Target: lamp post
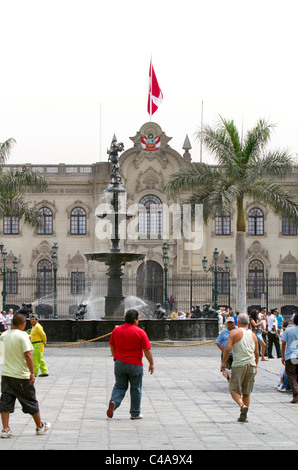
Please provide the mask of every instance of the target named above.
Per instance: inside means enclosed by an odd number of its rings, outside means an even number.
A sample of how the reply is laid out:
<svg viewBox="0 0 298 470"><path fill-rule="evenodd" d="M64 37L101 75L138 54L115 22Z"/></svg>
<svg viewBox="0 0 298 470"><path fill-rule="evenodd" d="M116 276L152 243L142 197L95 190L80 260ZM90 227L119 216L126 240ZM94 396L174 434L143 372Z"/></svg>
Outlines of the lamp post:
<svg viewBox="0 0 298 470"><path fill-rule="evenodd" d="M5 312L6 310L6 298L7 294L6 289L6 274L10 272L18 270L17 269L18 264L18 260L15 256L13 262L13 269L9 268L6 267L7 253L5 249L3 244L1 242L0 247L0 251L2 255L3 263L3 267L0 268L0 272L2 273L3 277L3 281L2 300L3 298L2 308Z"/></svg>
<svg viewBox="0 0 298 470"><path fill-rule="evenodd" d="M227 256L224 261L225 268L218 267L218 261L219 253L217 248L216 247L213 253L214 265L208 268L207 270L207 266L208 262L206 256L203 257L202 263L204 271L206 272L210 271L214 273L214 309L218 311L218 272L229 272L229 259Z"/></svg>
<svg viewBox="0 0 298 470"><path fill-rule="evenodd" d="M167 291L168 287L168 281L167 277L168 271L168 247L166 243L165 242L162 248L163 249L163 253L164 273L164 304L166 312L168 312L168 295Z"/></svg>
<svg viewBox="0 0 298 470"><path fill-rule="evenodd" d="M54 313L53 318L56 319L58 318L57 307L57 269L58 259L57 254L58 248L58 244L55 242L52 247L52 262L54 277Z"/></svg>

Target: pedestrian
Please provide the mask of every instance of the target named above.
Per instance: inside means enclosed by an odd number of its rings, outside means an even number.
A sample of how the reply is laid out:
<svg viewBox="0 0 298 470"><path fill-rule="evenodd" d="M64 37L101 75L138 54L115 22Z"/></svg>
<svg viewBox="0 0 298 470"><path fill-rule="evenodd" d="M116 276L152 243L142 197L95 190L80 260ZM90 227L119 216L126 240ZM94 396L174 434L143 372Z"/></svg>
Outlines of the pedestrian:
<svg viewBox="0 0 298 470"><path fill-rule="evenodd" d="M235 322L233 317L228 317L226 321L226 328L221 331L218 336L215 342L215 343L220 350L221 352L221 363L223 358L223 353L224 351L231 331L235 329ZM233 355L232 350L231 348L226 364L226 369L222 372L224 376L228 381L230 377L230 372L233 360Z"/></svg>
<svg viewBox="0 0 298 470"><path fill-rule="evenodd" d="M282 315L280 314L282 313L278 313L276 317L277 323L278 332L279 336L281 335L282 331L283 321L284 319Z"/></svg>
<svg viewBox="0 0 298 470"><path fill-rule="evenodd" d="M0 408L2 424L1 438L8 438L13 436L9 425L9 415L14 412L16 398L20 402L23 412L32 415L34 421L36 426L36 434L39 435L43 434L49 430L51 425L47 422L42 422L34 385L35 379L32 354L33 348L28 335L24 330L26 326L26 317L21 314L15 314L12 321L12 328L3 333L0 337L0 341L4 344L4 363L2 369Z"/></svg>
<svg viewBox="0 0 298 470"><path fill-rule="evenodd" d="M39 318L37 314L30 314L30 322L32 326L30 337L34 349L33 352L33 357L34 373L36 377L40 369L41 372L40 377L44 377L49 375L47 366L44 359L43 355L44 347L47 341L47 337L45 332L43 328L39 322Z"/></svg>
<svg viewBox="0 0 298 470"><path fill-rule="evenodd" d="M284 332L282 339L282 364L285 365L285 369L290 385L292 391L293 397L290 403L298 403L298 313L296 313L293 319L293 326L289 326Z"/></svg>
<svg viewBox="0 0 298 470"><path fill-rule="evenodd" d="M11 329L11 323L13 316L13 309L9 309L5 317L5 321L7 329Z"/></svg>
<svg viewBox="0 0 298 470"><path fill-rule="evenodd" d="M257 338L259 344L261 348L261 360L264 361L268 361L265 358L266 345L262 336L262 320L258 317L258 313L257 310L253 309L250 313L251 320L250 321L251 328L252 330L255 334Z"/></svg>
<svg viewBox="0 0 298 470"><path fill-rule="evenodd" d="M273 344L275 345L277 357L281 359L281 353L280 342L279 338L277 321L276 316L277 318L278 313L276 308L272 308L274 309L271 309L271 313L268 317L267 319L268 329L268 358L273 358L272 354L272 350Z"/></svg>
<svg viewBox="0 0 298 470"><path fill-rule="evenodd" d="M172 294L170 294L170 296L168 300L170 309L171 312L173 309L173 307L175 302L174 298Z"/></svg>
<svg viewBox="0 0 298 470"><path fill-rule="evenodd" d="M125 323L115 328L112 332L109 343L114 362L115 384L113 388L107 412L107 417L112 418L115 410L120 406L130 384L130 411L131 419L139 419L143 418L141 411L142 383L143 375L143 351L149 363L149 371L152 375L154 371L154 365L150 342L146 333L143 329L138 326L138 311L134 309L129 309L125 315Z"/></svg>
<svg viewBox="0 0 298 470"><path fill-rule="evenodd" d="M178 310L177 308L170 314L170 318L173 319L177 319L178 315Z"/></svg>
<svg viewBox="0 0 298 470"><path fill-rule="evenodd" d="M238 419L239 422L247 422L247 417L250 401L250 396L252 392L254 384L255 376L257 372L257 367L259 355L258 348L258 342L254 333L248 328L249 324L249 318L247 314L239 314L238 319L238 328L231 331L228 340L226 347L223 354L223 359L221 367L222 372L226 367L226 363L232 347L233 354L233 361L229 383L229 390L233 400L237 403L240 408L240 415Z"/></svg>
<svg viewBox="0 0 298 470"><path fill-rule="evenodd" d="M261 308L259 316L261 322L262 332L262 338L265 344L265 356L268 356L268 352L267 331L267 319L266 310L265 308Z"/></svg>
<svg viewBox="0 0 298 470"><path fill-rule="evenodd" d="M2 310L0 314L0 331L1 333L5 331L7 329L6 327L6 323L5 319L6 315L6 311Z"/></svg>

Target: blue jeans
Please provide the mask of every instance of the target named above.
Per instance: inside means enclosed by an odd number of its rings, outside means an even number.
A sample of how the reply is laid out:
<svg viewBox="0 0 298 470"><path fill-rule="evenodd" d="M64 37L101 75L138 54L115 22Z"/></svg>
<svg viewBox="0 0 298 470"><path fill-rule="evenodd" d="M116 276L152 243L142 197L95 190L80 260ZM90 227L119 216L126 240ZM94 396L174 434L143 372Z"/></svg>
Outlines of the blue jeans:
<svg viewBox="0 0 298 470"><path fill-rule="evenodd" d="M143 366L130 364L117 360L115 360L114 367L115 380L115 384L112 391L111 399L115 404L117 409L119 407L126 393L129 383L130 385L130 396L131 402L130 413L132 417L136 417L140 415L141 408L142 386L143 370Z"/></svg>

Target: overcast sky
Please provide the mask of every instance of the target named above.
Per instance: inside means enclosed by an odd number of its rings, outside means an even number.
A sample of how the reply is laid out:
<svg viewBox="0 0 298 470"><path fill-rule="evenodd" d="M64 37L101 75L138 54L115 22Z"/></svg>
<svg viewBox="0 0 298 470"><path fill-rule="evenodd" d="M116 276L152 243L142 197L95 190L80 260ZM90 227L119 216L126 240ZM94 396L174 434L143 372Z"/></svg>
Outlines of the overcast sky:
<svg viewBox="0 0 298 470"><path fill-rule="evenodd" d="M212 125L216 124L219 115L235 121L239 128L245 131L255 125L260 117L276 124L270 147L287 149L294 154L298 153L297 112L298 107L297 88L297 0L203 0L186 0L179 2L164 0L53 0L2 0L0 6L1 21L0 34L1 54L0 95L0 143L13 136L17 141L8 163L47 163L88 164L107 160L106 150L109 146L114 133L127 149L134 145L130 139L149 118L147 111L148 81L151 54L155 71L164 96L163 103L152 118L172 140L168 143L180 153L187 133L192 145L192 157L194 161L200 161L200 144L194 137L201 123L203 101L203 122ZM203 161L212 161L203 148Z"/></svg>

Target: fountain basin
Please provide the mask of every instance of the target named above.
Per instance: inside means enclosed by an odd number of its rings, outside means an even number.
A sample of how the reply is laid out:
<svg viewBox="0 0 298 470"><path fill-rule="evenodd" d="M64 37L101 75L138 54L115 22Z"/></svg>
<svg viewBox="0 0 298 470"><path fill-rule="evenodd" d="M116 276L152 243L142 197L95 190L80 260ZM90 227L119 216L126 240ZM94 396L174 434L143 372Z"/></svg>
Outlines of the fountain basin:
<svg viewBox="0 0 298 470"><path fill-rule="evenodd" d="M140 319L139 326L145 330L151 342L172 341L182 341L195 343L201 341L206 341L215 340L218 335L218 319L209 319L199 318L201 319L170 320ZM110 338L110 334L116 326L124 323L123 317L122 320L118 319L90 320L77 321L73 319L67 319L63 320L55 319L41 319L40 321L47 335L48 343L69 343L93 340L95 338L101 338L94 342L101 343L108 343ZM28 321L28 329L31 325Z"/></svg>

